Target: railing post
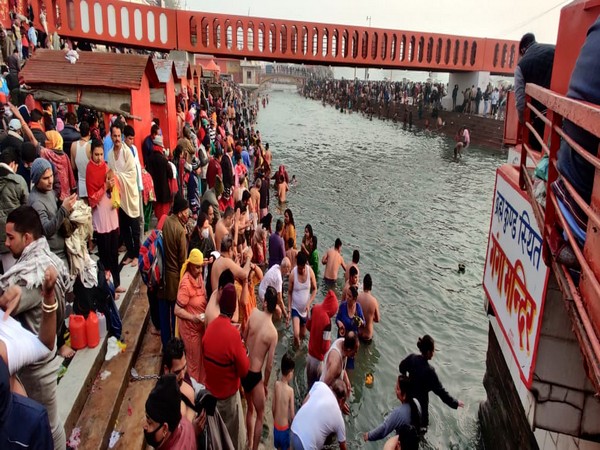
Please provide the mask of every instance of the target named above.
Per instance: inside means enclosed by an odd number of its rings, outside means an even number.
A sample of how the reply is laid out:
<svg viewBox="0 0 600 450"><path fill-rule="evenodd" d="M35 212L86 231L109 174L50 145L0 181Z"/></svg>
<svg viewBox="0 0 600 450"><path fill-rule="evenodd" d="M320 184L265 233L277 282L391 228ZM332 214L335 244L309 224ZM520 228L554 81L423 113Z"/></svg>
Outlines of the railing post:
<svg viewBox="0 0 600 450"><path fill-rule="evenodd" d="M548 111L551 113L552 128L549 130L550 142L549 151L550 149L546 189L546 196L545 219L543 234L544 240L543 253L544 261L550 266L552 257L548 243L550 238L549 234L557 222L555 207L550 198L553 194L552 189L552 183L558 179L559 175L558 171L556 167L557 156L561 143L561 139L555 129L562 127L562 117L557 113Z"/></svg>
<svg viewBox="0 0 600 450"><path fill-rule="evenodd" d="M531 102L531 97L526 94L524 116L524 121L519 123L517 143L521 145L521 156L520 160L519 181L519 186L521 190L526 190L526 185L525 178L527 175L527 160L528 156L525 147L525 142L529 142L525 138L525 134L527 131L527 138L530 132L524 124L530 122L531 111L526 105Z"/></svg>
<svg viewBox="0 0 600 450"><path fill-rule="evenodd" d="M591 269L596 280L600 280L600 231L592 220L588 220L586 235L586 240L583 251L584 257ZM589 315L596 330L596 333L600 335L600 302L596 295L593 285L593 280L591 280L582 273L579 287ZM595 173L590 206L595 213L600 213L600 170L596 169Z"/></svg>

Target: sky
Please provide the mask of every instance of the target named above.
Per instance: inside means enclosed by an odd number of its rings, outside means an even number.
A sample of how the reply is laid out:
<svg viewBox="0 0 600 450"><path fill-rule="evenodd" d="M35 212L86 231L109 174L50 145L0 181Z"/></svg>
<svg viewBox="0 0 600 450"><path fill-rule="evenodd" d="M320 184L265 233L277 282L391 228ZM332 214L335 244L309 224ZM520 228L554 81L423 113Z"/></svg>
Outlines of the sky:
<svg viewBox="0 0 600 450"><path fill-rule="evenodd" d="M372 27L412 31L431 32L469 36L519 40L524 33L533 32L539 42L556 44L557 34L561 7L568 4L569 0L433 0L426 1L408 0L397 1L385 0L305 0L293 2L289 0L238 0L227 2L220 0L179 0L182 9L237 15L359 26L369 26L368 16ZM354 78L354 69L335 68L335 77ZM390 72L370 69L369 78L375 80L390 76ZM426 72L412 73L409 77L415 81L423 81L430 75ZM407 71L395 71L391 74L394 80L408 75ZM364 69L357 69L357 77L364 78ZM446 81L442 75L438 81Z"/></svg>

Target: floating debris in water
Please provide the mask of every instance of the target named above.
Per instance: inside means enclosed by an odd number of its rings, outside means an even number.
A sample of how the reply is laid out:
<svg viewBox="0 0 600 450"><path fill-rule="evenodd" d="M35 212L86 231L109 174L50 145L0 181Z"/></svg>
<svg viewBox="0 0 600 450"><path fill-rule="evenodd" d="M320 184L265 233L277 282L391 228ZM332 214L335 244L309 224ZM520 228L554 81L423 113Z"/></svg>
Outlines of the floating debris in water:
<svg viewBox="0 0 600 450"><path fill-rule="evenodd" d="M459 263L458 266L458 272L461 273L465 273L465 264L463 263Z"/></svg>

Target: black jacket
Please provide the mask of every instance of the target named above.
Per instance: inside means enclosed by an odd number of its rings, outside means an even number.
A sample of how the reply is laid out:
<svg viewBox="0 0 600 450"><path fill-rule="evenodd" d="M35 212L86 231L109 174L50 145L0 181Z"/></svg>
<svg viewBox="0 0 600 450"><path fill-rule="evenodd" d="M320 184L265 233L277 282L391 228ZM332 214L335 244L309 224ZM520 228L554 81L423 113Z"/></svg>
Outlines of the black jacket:
<svg viewBox="0 0 600 450"><path fill-rule="evenodd" d="M430 366L428 361L424 356L416 354L411 354L402 361L399 366L400 373L404 375L408 375L411 381L412 389L411 396L417 399L421 405L422 411L422 421L421 426L428 427L428 406L429 400L428 395L431 390L445 403L453 409L458 409L458 401L449 394L442 385L436 373L434 368Z"/></svg>
<svg viewBox="0 0 600 450"><path fill-rule="evenodd" d="M233 167L231 159L226 153L221 160L221 164L223 179L223 183L225 188L232 188L234 184L235 180L234 178Z"/></svg>
<svg viewBox="0 0 600 450"><path fill-rule="evenodd" d="M70 157L71 146L73 142L77 141L81 139L81 135L79 131L73 126L67 124L60 133L63 139L63 149L66 154Z"/></svg>
<svg viewBox="0 0 600 450"><path fill-rule="evenodd" d="M173 176L171 168L165 156L161 152L153 150L149 155L148 159L146 162L146 169L151 176L154 184L154 187L157 203L169 203L171 200L171 193L169 185L169 181Z"/></svg>

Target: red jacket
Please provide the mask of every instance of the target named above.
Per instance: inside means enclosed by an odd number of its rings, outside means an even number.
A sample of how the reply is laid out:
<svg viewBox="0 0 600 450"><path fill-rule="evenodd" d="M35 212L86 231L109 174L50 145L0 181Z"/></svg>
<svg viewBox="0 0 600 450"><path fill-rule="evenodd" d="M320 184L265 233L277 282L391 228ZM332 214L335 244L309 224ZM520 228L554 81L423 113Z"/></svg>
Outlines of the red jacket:
<svg viewBox="0 0 600 450"><path fill-rule="evenodd" d="M209 160L206 177L208 188L210 189L214 187L217 174L222 180L222 169L220 163L217 159L213 157Z"/></svg>
<svg viewBox="0 0 600 450"><path fill-rule="evenodd" d="M206 388L218 399L222 400L230 397L238 391L240 384L240 379L247 375L249 367L249 360L239 332L230 322L228 317L221 315L210 323L202 340L204 366L206 373Z"/></svg>
<svg viewBox="0 0 600 450"><path fill-rule="evenodd" d="M313 307L311 315L307 323L307 328L310 332L308 348L308 353L312 356L320 361L324 361L324 356L330 348L331 340L323 340L323 334L327 331L331 332L331 318L337 313L338 307L338 301L334 291L330 290L321 304L316 305Z"/></svg>

